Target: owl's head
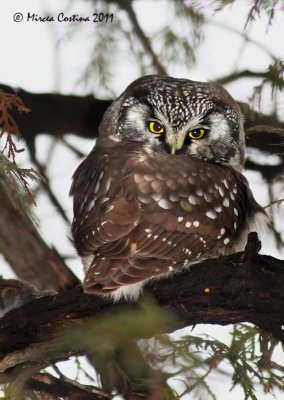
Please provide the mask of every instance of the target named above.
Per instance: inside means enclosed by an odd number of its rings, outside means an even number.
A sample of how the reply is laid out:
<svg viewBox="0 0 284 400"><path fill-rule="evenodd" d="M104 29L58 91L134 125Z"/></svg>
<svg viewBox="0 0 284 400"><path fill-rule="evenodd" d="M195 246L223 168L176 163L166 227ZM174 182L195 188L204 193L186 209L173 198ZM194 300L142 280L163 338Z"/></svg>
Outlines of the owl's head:
<svg viewBox="0 0 284 400"><path fill-rule="evenodd" d="M216 163L227 165L239 171L243 168L244 160L244 153L245 143L242 116L238 105L224 88L213 82L207 83L156 75L152 75L140 78L132 83L120 97L112 105L107 113L108 129L102 129L116 140L134 141L139 142L154 152L165 152L175 156L181 155L193 157ZM114 123L111 130L109 125L110 119ZM105 117L102 123L106 128Z"/></svg>

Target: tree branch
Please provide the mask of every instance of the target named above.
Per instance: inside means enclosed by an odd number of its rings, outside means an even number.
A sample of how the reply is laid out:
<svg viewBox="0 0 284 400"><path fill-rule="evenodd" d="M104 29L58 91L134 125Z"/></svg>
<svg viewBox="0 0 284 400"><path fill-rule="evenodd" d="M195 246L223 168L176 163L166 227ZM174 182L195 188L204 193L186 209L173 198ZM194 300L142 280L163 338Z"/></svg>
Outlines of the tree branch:
<svg viewBox="0 0 284 400"><path fill-rule="evenodd" d="M23 114L17 114L16 119L20 132L27 143L33 145L37 135L42 134L48 134L59 137L65 134L71 133L88 138L95 138L97 135L98 127L105 111L112 102L112 100L102 100L94 98L92 95L86 96L79 96L55 94L43 93L31 93L20 89L16 91L28 108L32 111L24 116ZM8 93L15 93L14 89L5 85L0 85L0 89ZM14 115L12 110L11 115Z"/></svg>
<svg viewBox="0 0 284 400"><path fill-rule="evenodd" d="M112 398L101 390L92 386L83 385L79 385L67 380L59 379L47 373L41 373L39 374L33 375L31 379L27 381L26 387L32 390L37 392L46 393L50 395L55 399L63 398L67 400L109 400Z"/></svg>
<svg viewBox="0 0 284 400"><path fill-rule="evenodd" d="M62 259L54 248L50 249L41 237L35 225L26 213L16 208L15 204L12 203L7 194L7 188L3 187L3 181L0 185L0 199L1 203L0 212L0 251L19 278L26 281L40 289L51 289L56 291L60 291L68 287L72 287L78 284L78 280L64 263Z"/></svg>
<svg viewBox="0 0 284 400"><path fill-rule="evenodd" d="M31 151L34 151L35 144L35 140L38 134L45 133L56 136L62 136L66 134L72 133L79 136L94 139L98 134L98 128L103 115L106 110L112 102L111 100L103 100L97 99L90 95L85 97L56 94L34 94L20 89L17 93L32 112L24 115L17 115L16 118L20 130ZM250 108L248 104L239 102L243 114L245 119L245 129L247 132L247 146L251 147L270 154L283 154L283 138L276 130L272 132L269 128L272 126L276 128L284 129L284 122L278 119L276 115L265 115L257 112ZM282 164L274 166L273 178L282 174L283 169ZM0 84L0 88L6 92L14 92L13 88ZM249 129L256 126L262 127L262 131ZM261 168L257 169L261 172Z"/></svg>
<svg viewBox="0 0 284 400"><path fill-rule="evenodd" d="M57 400L62 397L66 400L110 400L111 396L96 387L88 385L81 385L76 382L74 382L65 377L59 379L48 373L35 373L28 380L23 380L17 389L18 394L17 399L21 396L23 397L26 391L33 391L37 393L37 398L44 400ZM13 387L15 384L15 369L6 373L0 374L0 384L11 384L9 390L10 394L15 395L13 392ZM25 398L29 398L29 392L27 392Z"/></svg>
<svg viewBox="0 0 284 400"><path fill-rule="evenodd" d="M37 171L44 177L45 181L46 182L42 183L41 187L46 193L50 201L56 209L57 210L59 215L63 218L64 222L70 225L70 222L68 218L67 214L54 193L51 187L49 178L48 177L46 173L46 169L38 159L35 153L30 153L31 159L31 160L36 167Z"/></svg>
<svg viewBox="0 0 284 400"><path fill-rule="evenodd" d="M224 85L236 80L243 78L263 78L267 77L267 72L262 72L246 70L241 71L235 72L223 77L216 80L219 84Z"/></svg>
<svg viewBox="0 0 284 400"><path fill-rule="evenodd" d="M158 58L152 47L151 42L145 34L140 25L133 9L131 0L120 0L118 1L113 1L120 6L120 8L124 10L128 15L133 27L133 31L134 31L137 37L141 42L145 50L149 55L151 57L152 63L158 73L162 75L168 75L165 69L158 59Z"/></svg>
<svg viewBox="0 0 284 400"><path fill-rule="evenodd" d="M103 115L106 110L113 101L97 99L90 95L85 97L59 94L49 94L45 93L39 94L30 93L20 89L17 92L31 112L28 114L17 115L17 122L24 138L28 143L33 142L38 134L44 133L56 136L60 136L71 133L87 138L95 138L98 133L98 128ZM279 120L276 115L265 115L251 109L248 104L239 102L243 114L245 118L245 130L257 125L262 126L272 126L284 129L284 122ZM269 142L266 136L262 137L265 131L261 132L250 132L248 135L248 145L267 151L267 143L272 143L275 153L283 151L283 146L281 146L282 139L277 133L269 134ZM4 85L0 85L0 89L6 92L15 92L13 88Z"/></svg>
<svg viewBox="0 0 284 400"><path fill-rule="evenodd" d="M252 254L250 249L247 253L238 253L225 257L207 260L171 277L151 282L144 291L146 297L151 293L160 310L159 314L165 312L173 316L157 327L144 321L143 329L134 329L130 326L126 327L130 333L128 340L149 337L161 332L170 332L186 326L200 323L224 325L241 322L250 322L273 334L275 338L284 342L284 333L281 327L284 323L283 311L284 301L284 261L269 256ZM1 319L0 334L0 372L22 363L43 359L49 364L72 355L84 353L90 335L95 341L97 328L101 318L109 315L116 319L118 329L122 329L126 322L118 316L133 313L143 316L145 312L142 303L136 304L119 303L114 305L105 299L82 293L81 286L58 295L37 299L7 314ZM90 322L94 330L90 333Z"/></svg>

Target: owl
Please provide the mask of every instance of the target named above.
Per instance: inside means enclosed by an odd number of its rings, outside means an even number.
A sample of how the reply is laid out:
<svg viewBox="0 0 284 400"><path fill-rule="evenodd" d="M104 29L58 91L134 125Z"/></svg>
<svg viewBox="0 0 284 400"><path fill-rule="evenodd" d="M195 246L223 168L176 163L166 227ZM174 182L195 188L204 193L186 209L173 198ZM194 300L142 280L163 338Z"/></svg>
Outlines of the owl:
<svg viewBox="0 0 284 400"><path fill-rule="evenodd" d="M267 218L264 210L255 200L246 179L241 173L244 163L245 139L241 112L237 104L225 89L213 82L208 83L155 75L138 78L115 100L105 113L99 128L99 136L92 151L74 173L71 193L74 203L74 217L71 229L75 246L85 268L84 292L111 296L114 301L124 298L131 300L137 299L143 286L147 281L175 274L175 272L208 258L217 257L243 250L249 232L254 230L257 222L262 223Z"/></svg>

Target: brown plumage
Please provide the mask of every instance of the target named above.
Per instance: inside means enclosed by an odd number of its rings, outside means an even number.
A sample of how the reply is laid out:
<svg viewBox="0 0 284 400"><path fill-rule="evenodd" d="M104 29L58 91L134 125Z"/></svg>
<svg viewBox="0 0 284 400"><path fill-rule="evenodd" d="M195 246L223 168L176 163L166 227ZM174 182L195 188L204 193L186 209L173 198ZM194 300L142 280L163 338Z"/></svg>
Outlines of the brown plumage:
<svg viewBox="0 0 284 400"><path fill-rule="evenodd" d="M229 253L241 248L252 223L257 215L264 215L263 209L256 203L245 178L236 167L231 166L238 154L243 151L232 144L229 152L223 151L222 146L228 146L228 140L224 131L224 142L220 143L220 149L212 150L213 156L220 153L220 159L210 159L210 155L190 153L197 145L197 140L186 141L186 134L179 150L178 138L176 154L170 154L167 148L176 133L182 131L184 125L197 117L188 111L188 117L175 128L172 139L159 136L159 142L155 141L142 130L143 134L134 136L137 127L131 128L130 123L137 108L144 118L145 111L136 106L134 94L141 96L141 85L138 80L138 85L118 99L106 114L102 123L100 135L94 148L88 157L84 160L75 173L71 193L74 198L74 220L72 226L72 233L77 251L84 261L86 269L86 275L83 284L84 290L89 293L112 294L116 300L122 296L137 297L141 286L147 279L167 274L207 258ZM222 109L219 104L216 112L213 105L198 109L199 113L205 117L202 126L209 126L207 137L212 140L218 137L213 128L217 121L221 126L225 126L218 114ZM234 132L239 129L239 143L242 143L242 127L238 117L225 101L223 107L229 116L227 125ZM170 79L176 94L175 79L156 77L162 81ZM114 125L114 130L110 132L109 126L104 129L108 120ZM211 111L211 126L208 117L208 107ZM123 136L123 130L128 130L129 135ZM155 117L163 118L157 111ZM150 110L150 120L154 112ZM238 158L240 164L242 158L240 154ZM139 129L142 123L136 122ZM193 121L193 127L199 124ZM146 76L142 85L144 89Z"/></svg>

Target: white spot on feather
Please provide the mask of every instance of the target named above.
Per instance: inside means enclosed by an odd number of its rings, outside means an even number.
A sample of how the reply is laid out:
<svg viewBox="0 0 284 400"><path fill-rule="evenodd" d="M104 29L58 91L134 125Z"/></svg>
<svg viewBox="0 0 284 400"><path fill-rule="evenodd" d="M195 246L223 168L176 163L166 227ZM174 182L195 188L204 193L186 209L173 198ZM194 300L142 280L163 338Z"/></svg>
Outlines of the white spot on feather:
<svg viewBox="0 0 284 400"><path fill-rule="evenodd" d="M225 194L224 188L222 186L218 186L218 188L219 194L223 197Z"/></svg>
<svg viewBox="0 0 284 400"><path fill-rule="evenodd" d="M175 202L179 200L179 196L177 194L173 193L169 195L169 198L170 200Z"/></svg>
<svg viewBox="0 0 284 400"><path fill-rule="evenodd" d="M199 203L199 202L195 196L191 195L188 196L188 202L189 200L190 204L195 205Z"/></svg>
<svg viewBox="0 0 284 400"><path fill-rule="evenodd" d="M205 200L210 203L211 201L212 203L212 196L209 194L205 192L204 195Z"/></svg>
<svg viewBox="0 0 284 400"><path fill-rule="evenodd" d="M223 204L225 207L229 207L230 203L228 198L224 198L223 203Z"/></svg>
<svg viewBox="0 0 284 400"><path fill-rule="evenodd" d="M227 180L225 179L222 180L222 181L226 188L229 189L229 185Z"/></svg>
<svg viewBox="0 0 284 400"><path fill-rule="evenodd" d="M160 207L164 209L171 209L173 206L173 204L166 199L162 198L158 201L159 208Z"/></svg>
<svg viewBox="0 0 284 400"><path fill-rule="evenodd" d="M139 183L143 182L143 176L142 176L138 174L134 174L134 178L135 182L139 184Z"/></svg>
<svg viewBox="0 0 284 400"><path fill-rule="evenodd" d="M206 212L206 216L211 219L216 219L217 217L216 213L214 211L210 210Z"/></svg>
<svg viewBox="0 0 284 400"><path fill-rule="evenodd" d="M162 197L161 194L155 193L154 194L153 193L151 197L154 198L152 199L158 202L161 198Z"/></svg>
<svg viewBox="0 0 284 400"><path fill-rule="evenodd" d="M98 180L95 187L94 192L97 193L99 189L100 185L100 181Z"/></svg>
<svg viewBox="0 0 284 400"><path fill-rule="evenodd" d="M145 180L148 181L152 181L154 179L153 175L147 174L145 174L144 177Z"/></svg>
<svg viewBox="0 0 284 400"><path fill-rule="evenodd" d="M95 200L93 200L87 205L86 212L92 211L91 210L94 208L95 204Z"/></svg>

